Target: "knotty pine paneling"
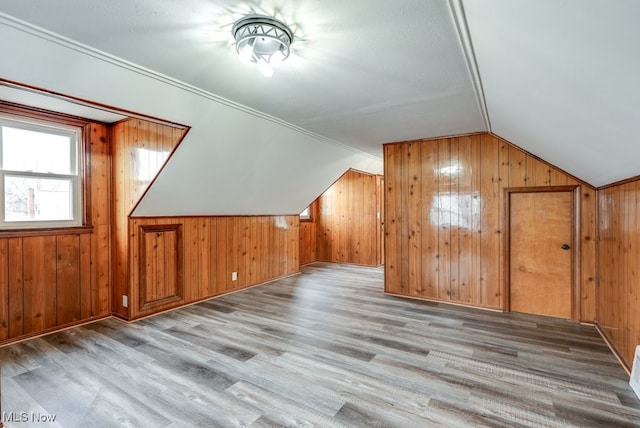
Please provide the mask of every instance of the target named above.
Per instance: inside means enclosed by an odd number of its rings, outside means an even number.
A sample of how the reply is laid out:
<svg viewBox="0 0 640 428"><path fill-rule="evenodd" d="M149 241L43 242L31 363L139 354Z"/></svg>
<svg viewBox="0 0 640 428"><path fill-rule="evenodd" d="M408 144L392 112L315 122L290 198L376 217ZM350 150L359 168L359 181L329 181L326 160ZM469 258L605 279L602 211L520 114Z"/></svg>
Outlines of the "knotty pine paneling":
<svg viewBox="0 0 640 428"><path fill-rule="evenodd" d="M324 261L342 263L349 263L372 266L378 266L381 262L378 239L381 226L378 191L381 177L353 170L349 170L342 176L325 192L317 199L316 244L316 255L318 261Z"/></svg>
<svg viewBox="0 0 640 428"><path fill-rule="evenodd" d="M56 264L53 270L55 277L57 314L58 321L62 324L67 324L81 319L82 295L81 288L74 285L81 283L80 240L80 235L62 235L55 238L55 259Z"/></svg>
<svg viewBox="0 0 640 428"><path fill-rule="evenodd" d="M89 232L75 233L67 233L7 238L0 238L0 290L8 296L3 302L3 318L0 340L14 340L100 317L109 316L108 306L100 304L101 296L108 296L107 290L101 290L98 272L99 256L92 251L93 234Z"/></svg>
<svg viewBox="0 0 640 428"><path fill-rule="evenodd" d="M83 268L81 277L86 280L88 275L91 286L90 300L91 304L91 316L105 316L111 314L112 263L111 256L112 210L112 173L110 129L107 125L99 124L90 124L85 127L85 133L90 137L85 150L90 154L86 163L90 182L90 195L89 200L90 214L88 222L93 228L89 242L89 247L85 247L88 239L81 237L81 259ZM85 263L91 260L91 268L87 271ZM83 318L89 315L85 309L83 313Z"/></svg>
<svg viewBox="0 0 640 428"><path fill-rule="evenodd" d="M300 241L299 245L300 249L300 265L302 265L318 261L317 254L317 235L318 213L318 206L319 202L317 198L310 206L310 210L311 218L307 220L300 220L300 230L299 228Z"/></svg>
<svg viewBox="0 0 640 428"><path fill-rule="evenodd" d="M129 318L134 319L160 311L209 298L299 272L299 216L245 216L241 217L188 217L132 218L128 221L131 233L129 245L132 250L141 248L141 239L144 239L144 230L180 225L182 232L182 251L184 287L182 300L145 307L141 309L139 304L142 300L140 283L143 279L140 270L140 254L136 251L131 251L129 263L131 267L131 279L129 285ZM232 280L232 272L238 272L237 280Z"/></svg>
<svg viewBox="0 0 640 428"><path fill-rule="evenodd" d="M9 269L8 258L9 254L8 249L8 240L4 239L0 239L0 342L7 339L9 336L10 314L10 306L11 302L9 292Z"/></svg>
<svg viewBox="0 0 640 428"><path fill-rule="evenodd" d="M464 136L388 144L384 146L385 176L384 190L385 200L385 290L389 293L458 303L501 310L505 304L503 295L505 246L503 237L505 196L504 189L510 187L529 187L579 184L573 178L492 134L476 134ZM595 314L595 189L581 184L580 223L581 242L580 285L580 316L582 321L594 321Z"/></svg>
<svg viewBox="0 0 640 428"><path fill-rule="evenodd" d="M110 154L109 131L107 125L96 123L87 123L84 128L85 219L90 229L82 229L76 233L71 229L36 232L20 235L20 231L0 231L0 343L11 341L110 315L111 268L110 263Z"/></svg>
<svg viewBox="0 0 640 428"><path fill-rule="evenodd" d="M596 258L596 245L597 227L596 220L597 200L596 191L586 186L581 186L580 193L580 238L581 251L580 260L580 313L582 321L594 321L596 318L596 303L597 299L596 290L596 271L597 267ZM573 184L576 181L567 179L569 184ZM552 181L555 179L552 174Z"/></svg>
<svg viewBox="0 0 640 428"><path fill-rule="evenodd" d="M376 241L377 239L376 250L377 251L376 258L380 265L384 265L384 220L385 216L384 211L384 177L381 175L377 175L376 180L377 208L379 211L378 219L378 223L376 229Z"/></svg>
<svg viewBox="0 0 640 428"><path fill-rule="evenodd" d="M9 295L8 304L8 313L9 317L8 324L8 332L7 339L17 338L24 335L24 320L25 316L24 312L23 261L23 255L22 238L10 238L6 240L8 249L6 261L8 268L7 286Z"/></svg>
<svg viewBox="0 0 640 428"><path fill-rule="evenodd" d="M165 125L139 119L128 119L117 123L111 128L112 150L112 163L113 219L112 255L113 259L113 311L126 318L129 312L122 304L122 296L128 293L130 271L129 260L129 216L151 183L155 178L188 130L183 127Z"/></svg>
<svg viewBox="0 0 640 428"><path fill-rule="evenodd" d="M599 281L597 304L597 321L602 330L608 337L627 366L631 368L636 345L640 345L640 288L638 284L640 259L640 180L598 190L598 253L597 251Z"/></svg>

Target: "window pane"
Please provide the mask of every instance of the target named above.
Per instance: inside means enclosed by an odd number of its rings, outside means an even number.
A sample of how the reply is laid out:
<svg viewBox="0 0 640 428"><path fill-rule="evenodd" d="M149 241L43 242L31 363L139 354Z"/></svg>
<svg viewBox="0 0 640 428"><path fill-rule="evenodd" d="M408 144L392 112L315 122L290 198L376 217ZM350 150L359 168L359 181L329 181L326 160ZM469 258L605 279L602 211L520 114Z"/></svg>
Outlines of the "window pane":
<svg viewBox="0 0 640 428"><path fill-rule="evenodd" d="M52 134L4 126L2 126L2 148L3 170L28 171L44 173L69 174L76 174L71 163L73 145L70 136Z"/></svg>
<svg viewBox="0 0 640 428"><path fill-rule="evenodd" d="M34 221L73 220L72 197L73 184L71 179L64 179L36 178L5 175L5 221L9 222L16 221Z"/></svg>

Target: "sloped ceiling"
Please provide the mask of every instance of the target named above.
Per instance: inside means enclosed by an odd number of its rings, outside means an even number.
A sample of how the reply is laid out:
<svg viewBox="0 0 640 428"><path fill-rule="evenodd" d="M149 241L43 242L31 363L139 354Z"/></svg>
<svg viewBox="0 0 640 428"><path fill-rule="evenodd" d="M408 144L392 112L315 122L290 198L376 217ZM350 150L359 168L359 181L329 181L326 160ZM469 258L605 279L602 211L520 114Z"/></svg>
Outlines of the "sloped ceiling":
<svg viewBox="0 0 640 428"><path fill-rule="evenodd" d="M640 2L636 0L464 0L465 11L482 81L493 132L595 186L599 186L640 174L640 134L636 128L640 121L640 24Z"/></svg>
<svg viewBox="0 0 640 428"><path fill-rule="evenodd" d="M348 168L382 173L382 143L489 130L592 184L601 185L640 173L633 124L637 122L640 90L636 74L640 61L634 45L640 33L632 20L638 16L640 2L593 0L406 0L300 1L268 0L152 0L141 1L119 0L25 0L0 4L0 38L0 49L2 78L191 126L191 131L136 210L137 215L200 214L278 214L299 212ZM292 25L295 37L291 56L270 79L238 61L229 32L235 20L250 13L273 15Z"/></svg>

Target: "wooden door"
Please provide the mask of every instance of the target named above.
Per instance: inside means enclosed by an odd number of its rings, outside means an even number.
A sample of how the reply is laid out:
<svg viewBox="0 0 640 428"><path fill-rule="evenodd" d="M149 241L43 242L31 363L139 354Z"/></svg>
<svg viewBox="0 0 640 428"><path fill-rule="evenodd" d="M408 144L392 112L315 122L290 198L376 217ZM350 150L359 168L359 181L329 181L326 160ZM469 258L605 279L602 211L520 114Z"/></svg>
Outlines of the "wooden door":
<svg viewBox="0 0 640 428"><path fill-rule="evenodd" d="M570 319L572 315L573 285L572 277L573 229L573 191L546 191L542 192L509 193L509 283L510 309L514 311Z"/></svg>

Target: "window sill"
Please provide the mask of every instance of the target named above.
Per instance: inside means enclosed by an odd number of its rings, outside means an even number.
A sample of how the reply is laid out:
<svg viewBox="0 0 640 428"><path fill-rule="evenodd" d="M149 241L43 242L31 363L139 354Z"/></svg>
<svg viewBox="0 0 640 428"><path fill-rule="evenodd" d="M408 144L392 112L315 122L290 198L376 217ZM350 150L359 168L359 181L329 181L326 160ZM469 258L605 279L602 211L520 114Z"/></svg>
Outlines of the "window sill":
<svg viewBox="0 0 640 428"><path fill-rule="evenodd" d="M48 228L26 229L4 229L0 230L0 238L12 238L21 237L38 236L59 235L88 234L93 232L93 226L87 226L64 227Z"/></svg>

